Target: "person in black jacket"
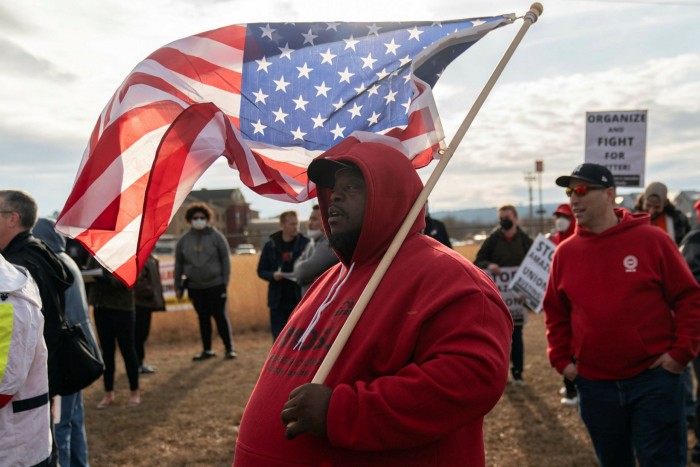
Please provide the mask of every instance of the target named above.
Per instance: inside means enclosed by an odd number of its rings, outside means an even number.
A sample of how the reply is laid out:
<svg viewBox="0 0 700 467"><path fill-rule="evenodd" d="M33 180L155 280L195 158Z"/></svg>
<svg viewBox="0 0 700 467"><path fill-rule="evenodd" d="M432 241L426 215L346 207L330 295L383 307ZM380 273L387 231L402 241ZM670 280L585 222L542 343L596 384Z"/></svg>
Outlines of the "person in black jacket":
<svg viewBox="0 0 700 467"><path fill-rule="evenodd" d="M42 312L44 316L44 337L48 352L48 365L49 393L46 397L46 402L53 401L53 397L59 392L58 353L60 331L65 308L65 292L73 282L73 277L62 261L41 241L33 236L30 231L35 225L37 218L37 204L33 197L26 192L14 190L0 190L0 249L6 260L13 264L26 267L38 286L42 303ZM49 465L56 465L57 461L56 445L54 441Z"/></svg>
<svg viewBox="0 0 700 467"><path fill-rule="evenodd" d="M268 304L270 311L270 320L272 336L274 342L285 325L291 313L301 299L301 290L293 275L294 262L299 258L310 239L298 233L298 219L295 211L286 211L280 215L279 220L281 229L270 236L270 240L263 246L257 269L258 277L269 282L268 293Z"/></svg>

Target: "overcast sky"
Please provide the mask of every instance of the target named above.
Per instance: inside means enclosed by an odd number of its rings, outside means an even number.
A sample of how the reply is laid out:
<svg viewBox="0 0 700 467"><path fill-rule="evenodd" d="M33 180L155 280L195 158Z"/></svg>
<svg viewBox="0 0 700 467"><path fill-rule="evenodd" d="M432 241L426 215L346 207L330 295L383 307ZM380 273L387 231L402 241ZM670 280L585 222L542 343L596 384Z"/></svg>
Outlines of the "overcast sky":
<svg viewBox="0 0 700 467"><path fill-rule="evenodd" d="M602 1L544 0L544 16L532 26L472 126L430 198L431 211L494 206L504 203L528 204L528 187L524 173L534 171L534 160L544 160L542 187L544 202L565 202L563 191L553 181L584 160L585 111L648 109L646 181L663 180L671 191L700 188L700 0L620 2ZM71 189L82 154L97 117L117 87L137 63L158 48L181 37L235 23L298 21L384 21L441 20L510 13L520 16L528 10L531 2L442 0L400 2L356 0L350 3L323 1L179 0L119 1L56 0L27 0L0 4L0 150L3 187L27 190L36 196L42 216L61 209ZM519 21L493 32L452 63L433 91L449 142L494 67L523 23ZM236 173L220 160L204 176L194 188L243 187ZM244 188L244 196L265 218L295 206L262 198ZM310 202L296 206L302 216L308 215ZM426 180L434 164L419 173Z"/></svg>

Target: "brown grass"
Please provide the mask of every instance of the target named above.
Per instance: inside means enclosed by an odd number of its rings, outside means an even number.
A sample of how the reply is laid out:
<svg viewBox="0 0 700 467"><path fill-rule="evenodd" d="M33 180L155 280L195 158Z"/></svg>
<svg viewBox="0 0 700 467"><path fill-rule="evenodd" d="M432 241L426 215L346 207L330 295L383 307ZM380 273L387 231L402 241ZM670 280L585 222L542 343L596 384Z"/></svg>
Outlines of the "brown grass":
<svg viewBox="0 0 700 467"><path fill-rule="evenodd" d="M91 464L95 466L231 466L238 426L248 397L252 390L271 344L266 303L266 283L256 276L257 256L233 256L229 307L239 359L228 361L217 358L202 362L194 362L190 359L200 348L197 320L193 310L154 314L152 334L147 347L147 361L157 367L158 372L141 378L142 405L136 408L125 408L128 386L120 357L118 356L116 382L117 404L104 410L94 409L102 394L101 381L84 391ZM549 366L545 354L546 346L542 315L533 315L525 330L525 387L508 386L501 400L485 420L485 441L488 466L596 466L590 442L576 410L559 405L561 378ZM473 259L477 247L468 245L457 250L469 259ZM216 334L213 347L220 353L224 350Z"/></svg>

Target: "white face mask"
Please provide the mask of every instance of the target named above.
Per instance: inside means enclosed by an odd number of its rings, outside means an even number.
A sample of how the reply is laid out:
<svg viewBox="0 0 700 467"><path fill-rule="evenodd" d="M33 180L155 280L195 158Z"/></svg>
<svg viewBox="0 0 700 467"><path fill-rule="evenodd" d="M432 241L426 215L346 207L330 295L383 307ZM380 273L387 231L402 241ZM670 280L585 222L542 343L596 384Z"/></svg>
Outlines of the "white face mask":
<svg viewBox="0 0 700 467"><path fill-rule="evenodd" d="M201 230L207 227L207 220L205 219L193 219L191 222L191 226L196 230Z"/></svg>
<svg viewBox="0 0 700 467"><path fill-rule="evenodd" d="M562 232L566 232L568 229L571 223L570 219L569 219L565 217L559 217L555 219L555 227L557 231Z"/></svg>
<svg viewBox="0 0 700 467"><path fill-rule="evenodd" d="M322 231L321 230L313 229L307 229L307 235L309 238L316 239L322 234Z"/></svg>

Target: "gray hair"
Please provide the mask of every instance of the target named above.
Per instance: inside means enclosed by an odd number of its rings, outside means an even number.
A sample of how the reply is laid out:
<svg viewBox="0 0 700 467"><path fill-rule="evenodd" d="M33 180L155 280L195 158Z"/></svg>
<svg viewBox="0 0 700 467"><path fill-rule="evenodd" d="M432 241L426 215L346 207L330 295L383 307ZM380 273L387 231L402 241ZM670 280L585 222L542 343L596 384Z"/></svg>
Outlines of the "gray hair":
<svg viewBox="0 0 700 467"><path fill-rule="evenodd" d="M29 230L33 228L37 220L37 204L34 198L29 194L23 191L15 190L0 190L0 199L1 197L3 202L0 206L2 211L9 211L16 212L19 214L21 221L21 225L24 229Z"/></svg>

